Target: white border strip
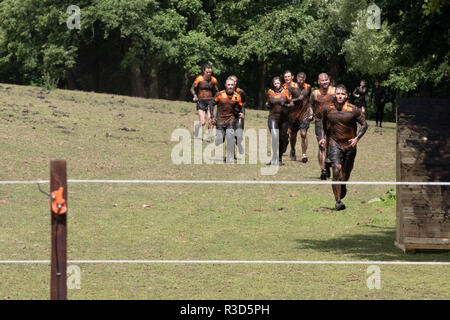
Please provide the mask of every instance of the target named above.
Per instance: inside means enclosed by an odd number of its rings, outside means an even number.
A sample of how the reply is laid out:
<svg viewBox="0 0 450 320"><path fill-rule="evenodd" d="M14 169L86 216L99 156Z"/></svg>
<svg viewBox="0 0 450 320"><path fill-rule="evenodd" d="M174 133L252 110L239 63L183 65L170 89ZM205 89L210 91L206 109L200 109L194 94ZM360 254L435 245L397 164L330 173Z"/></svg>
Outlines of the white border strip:
<svg viewBox="0 0 450 320"><path fill-rule="evenodd" d="M126 183L133 184L131 183L142 184L283 184L307 185L316 184L329 185L336 184L359 185L418 185L441 186L450 186L450 182L403 182L381 181L269 181L237 180L70 180L69 178L68 183ZM39 181L0 181L0 184L34 184L38 183L41 184L49 183L48 179Z"/></svg>
<svg viewBox="0 0 450 320"><path fill-rule="evenodd" d="M450 262L438 262L396 261L288 261L266 260L68 260L67 263L77 264L330 264L353 265L450 265ZM50 264L50 260L0 260L0 264Z"/></svg>

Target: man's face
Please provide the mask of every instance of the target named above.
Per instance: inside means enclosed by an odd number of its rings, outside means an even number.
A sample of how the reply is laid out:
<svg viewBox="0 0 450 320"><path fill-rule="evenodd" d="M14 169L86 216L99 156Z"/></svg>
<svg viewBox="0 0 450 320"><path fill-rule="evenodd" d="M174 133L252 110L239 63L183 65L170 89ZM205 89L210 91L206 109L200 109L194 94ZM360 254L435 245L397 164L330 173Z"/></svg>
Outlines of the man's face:
<svg viewBox="0 0 450 320"><path fill-rule="evenodd" d="M297 75L297 82L299 85L303 85L305 82L305 77L301 75Z"/></svg>
<svg viewBox="0 0 450 320"><path fill-rule="evenodd" d="M290 84L292 81L293 77L291 73L289 72L288 72L284 74L284 79L285 83Z"/></svg>
<svg viewBox="0 0 450 320"><path fill-rule="evenodd" d="M232 80L234 83L234 87L236 90L237 84L237 78L233 77L229 79Z"/></svg>
<svg viewBox="0 0 450 320"><path fill-rule="evenodd" d="M206 70L205 68L203 75L206 80L209 80L210 79L212 74L212 70L211 68L207 68Z"/></svg>
<svg viewBox="0 0 450 320"><path fill-rule="evenodd" d="M227 94L229 94L229 96L232 92L233 93L235 85L235 82L232 80L230 79L226 81L225 85Z"/></svg>
<svg viewBox="0 0 450 320"><path fill-rule="evenodd" d="M379 85L379 82L377 81L376 80L375 85L378 89Z"/></svg>
<svg viewBox="0 0 450 320"><path fill-rule="evenodd" d="M329 86L330 82L329 77L325 75L321 75L320 77L319 75L318 83L323 89L327 89Z"/></svg>
<svg viewBox="0 0 450 320"><path fill-rule="evenodd" d="M281 83L278 79L274 81L273 84L275 89L278 90L281 88Z"/></svg>
<svg viewBox="0 0 450 320"><path fill-rule="evenodd" d="M337 102L341 104L345 102L347 98L347 94L345 90L340 88L337 88L335 94L335 95Z"/></svg>

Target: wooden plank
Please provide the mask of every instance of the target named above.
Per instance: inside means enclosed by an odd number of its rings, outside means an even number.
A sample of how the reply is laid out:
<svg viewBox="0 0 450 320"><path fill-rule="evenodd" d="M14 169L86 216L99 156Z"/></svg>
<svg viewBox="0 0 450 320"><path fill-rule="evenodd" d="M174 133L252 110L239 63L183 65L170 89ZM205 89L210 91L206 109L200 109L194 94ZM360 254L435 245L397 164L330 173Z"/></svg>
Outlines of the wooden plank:
<svg viewBox="0 0 450 320"><path fill-rule="evenodd" d="M440 217L444 221L449 220L450 216L449 210L445 210L441 209L442 204L438 200L440 199L433 199L431 200L425 199L424 200L425 196L424 196L422 205L418 205L417 201L405 201L405 200L401 202L402 207L401 212L406 215L412 215L416 217L424 216L435 217Z"/></svg>
<svg viewBox="0 0 450 320"><path fill-rule="evenodd" d="M395 240L395 246L402 250L404 253L409 254L415 254L416 250L418 249L422 249L443 250L450 250L450 245L444 244L428 244L430 243L424 244L418 244L420 243L414 244L405 244L399 243Z"/></svg>
<svg viewBox="0 0 450 320"><path fill-rule="evenodd" d="M408 245L412 244L423 245L444 245L450 246L450 239L448 238L425 238L419 237L421 238L413 237L404 237L404 241L403 244Z"/></svg>
<svg viewBox="0 0 450 320"><path fill-rule="evenodd" d="M420 221L416 220L406 220L405 218L403 225L403 237L413 237L436 238L447 238L450 234L450 229L448 224L438 224L440 223L431 224L424 220Z"/></svg>
<svg viewBox="0 0 450 320"><path fill-rule="evenodd" d="M450 245L440 244L404 244L406 253L408 253L408 250L424 249L443 250L450 250Z"/></svg>
<svg viewBox="0 0 450 320"><path fill-rule="evenodd" d="M447 191L441 187L443 186L397 186L398 190L409 197L413 197L417 196L420 197L424 195L427 195L431 194L437 197L440 197Z"/></svg>
<svg viewBox="0 0 450 320"><path fill-rule="evenodd" d="M50 200L51 224L51 266L50 289L50 296L51 300L67 300L67 213L61 215L53 213ZM66 161L62 160L56 160L50 162L50 191L52 192L57 190L61 187L63 187L63 198L67 201L67 184Z"/></svg>

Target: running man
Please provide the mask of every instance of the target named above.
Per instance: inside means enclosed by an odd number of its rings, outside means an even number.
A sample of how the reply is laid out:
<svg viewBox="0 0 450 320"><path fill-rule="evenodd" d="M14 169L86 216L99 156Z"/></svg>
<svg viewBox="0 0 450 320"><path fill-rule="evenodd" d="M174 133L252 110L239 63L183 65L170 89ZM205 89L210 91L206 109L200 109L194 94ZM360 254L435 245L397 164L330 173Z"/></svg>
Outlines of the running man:
<svg viewBox="0 0 450 320"><path fill-rule="evenodd" d="M329 135L328 156L331 161L333 170L333 181L348 181L353 167L354 161L357 151L356 145L368 129L368 125L365 119L365 115L361 109L347 102L347 91L345 85L338 85L336 89L334 102L324 106L321 113L316 114L318 121L315 122L316 130L319 134L319 144L326 145L326 136L325 129L326 127ZM345 210L345 204L341 201L347 193L347 189L345 184L333 184L332 187L336 202L335 206L336 210ZM360 129L357 133L357 122L361 125Z"/></svg>
<svg viewBox="0 0 450 320"><path fill-rule="evenodd" d="M283 84L283 88L288 91L291 96L294 103L293 107L288 109L288 132L287 132L291 146L290 159L295 162L296 158L295 151L295 146L297 138L297 133L299 129L297 123L297 119L300 108L301 110L302 103L304 96L301 96L301 90L298 86L296 82L293 81L293 76L292 71L288 70L284 72L283 76L285 83Z"/></svg>
<svg viewBox="0 0 450 320"><path fill-rule="evenodd" d="M272 89L269 89L267 93L267 98L266 105L270 110L268 118L268 126L271 133L272 141L272 159L269 165L284 165L282 161L282 155L286 150L288 143L288 137L287 132L289 124L288 121L288 108L293 106L293 103L290 101L292 97L288 91L282 87L280 78L275 76L272 80Z"/></svg>
<svg viewBox="0 0 450 320"><path fill-rule="evenodd" d="M374 106L376 118L376 129L378 128L378 124L379 122L379 127L382 128L382 123L384 115L385 95L385 91L384 87L380 86L380 82L376 79L375 84L371 94L370 99L371 100L373 99Z"/></svg>
<svg viewBox="0 0 450 320"><path fill-rule="evenodd" d="M246 95L243 89L239 88L238 85L238 80L237 76L233 75L229 76L227 80L229 79L233 80L235 84L234 89L240 96L241 98L242 104L243 104L241 108L240 113L242 113L242 116L239 115L239 112L235 113L235 124L234 128L236 137L236 143L238 148L238 152L241 157L244 153L244 149L242 144L243 140L244 121L245 115L245 109Z"/></svg>
<svg viewBox="0 0 450 320"><path fill-rule="evenodd" d="M297 139L297 133L300 129L301 138L302 140L301 144L302 152L302 156L301 160L304 164L308 161L307 154L306 154L308 146L307 132L309 128L313 115L312 109L309 105L309 99L311 91L311 86L305 82L306 78L306 74L303 72L299 72L297 75L297 82L296 82L298 89L292 91L299 91L301 92L294 95L298 98L293 98L294 105L294 109L296 109L296 119L292 122L290 129L291 134L290 138L291 150L291 160L296 160L295 151L295 147Z"/></svg>
<svg viewBox="0 0 450 320"><path fill-rule="evenodd" d="M194 135L196 137L198 137L200 126L204 126L206 123L206 115L209 120L214 112L213 107L214 94L218 92L218 82L216 78L212 76L212 65L207 64L202 67L202 75L197 76L191 87L190 91L193 96L193 101L198 103L196 107L200 121L199 125L195 126ZM212 138L212 132L213 126L209 123L208 130L208 137L207 142L210 142ZM198 96L196 92L196 88L198 92Z"/></svg>
<svg viewBox="0 0 450 320"><path fill-rule="evenodd" d="M330 81L329 76L325 73L320 73L318 79L319 89L314 90L311 95L310 100L310 105L312 109L315 116L315 122L319 122L318 114L320 114L324 106L330 104L333 100L335 96L335 87L330 86ZM321 144L319 143L318 160L321 170L320 180L325 180L331 175L329 170L330 164L327 160L326 164L326 154L327 142L325 139L325 143ZM316 135L318 142L320 141L319 136L316 130ZM327 134L326 126L324 129Z"/></svg>
<svg viewBox="0 0 450 320"><path fill-rule="evenodd" d="M215 145L217 146L221 144L226 140L226 163L234 163L234 138L235 114L243 118L242 108L243 104L240 95L234 90L235 86L235 82L231 79L227 79L225 85L225 89L217 93L213 101L217 106L217 113L215 117L213 116L210 121L212 125L216 125L216 136Z"/></svg>
<svg viewBox="0 0 450 320"><path fill-rule="evenodd" d="M357 107L361 108L362 112L365 113L366 101L366 97L367 91L366 82L365 80L361 80L360 82L360 86L356 87L354 91L353 90L353 95L355 98L355 103Z"/></svg>

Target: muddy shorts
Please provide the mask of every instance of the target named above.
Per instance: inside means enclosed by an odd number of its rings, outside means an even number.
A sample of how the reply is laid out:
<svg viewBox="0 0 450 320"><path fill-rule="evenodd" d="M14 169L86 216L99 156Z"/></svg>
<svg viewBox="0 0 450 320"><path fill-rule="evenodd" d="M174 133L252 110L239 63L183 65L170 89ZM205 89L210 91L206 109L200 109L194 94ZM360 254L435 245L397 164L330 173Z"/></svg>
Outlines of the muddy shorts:
<svg viewBox="0 0 450 320"><path fill-rule="evenodd" d="M209 108L211 111L212 109L214 100L198 100L197 103L196 109L199 110L201 110L207 112Z"/></svg>
<svg viewBox="0 0 450 320"><path fill-rule="evenodd" d="M330 145L328 149L327 157L329 158L332 164L336 165L341 164L344 172L349 173L353 169L354 161L356 156L357 150L356 148L346 149L344 149L336 145Z"/></svg>

